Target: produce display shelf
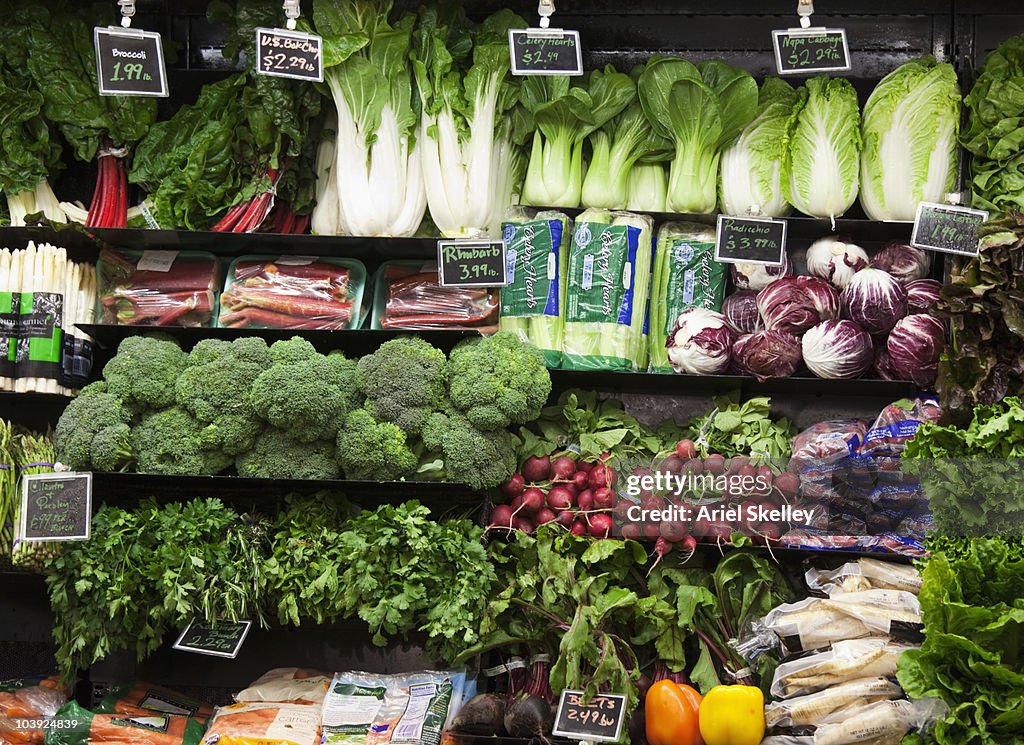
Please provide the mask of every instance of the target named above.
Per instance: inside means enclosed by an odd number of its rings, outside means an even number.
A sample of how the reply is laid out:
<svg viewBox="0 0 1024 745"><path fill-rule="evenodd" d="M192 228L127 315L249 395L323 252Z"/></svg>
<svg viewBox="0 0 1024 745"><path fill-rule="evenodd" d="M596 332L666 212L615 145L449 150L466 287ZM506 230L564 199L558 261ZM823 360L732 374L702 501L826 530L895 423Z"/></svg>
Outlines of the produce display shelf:
<svg viewBox="0 0 1024 745"><path fill-rule="evenodd" d="M377 330L371 329L341 330L243 329L171 326L164 327L91 324L77 324L78 328L88 335L103 348L114 350L125 337L151 333L166 334L179 341L184 347L189 348L202 339L213 339L232 340L244 337L260 336L270 343L298 335L306 339L321 351L325 352L338 349L355 354L369 353L376 350L382 343L400 336L414 334L439 348L448 350L461 340L477 336L478 332L470 330Z"/></svg>
<svg viewBox="0 0 1024 745"><path fill-rule="evenodd" d="M44 430L54 425L68 403L72 400L70 396L51 393L0 391L0 418L4 419L25 427Z"/></svg>
<svg viewBox="0 0 1024 745"><path fill-rule="evenodd" d="M746 397L782 395L798 397L825 397L834 396L868 398L890 401L924 393L911 382L871 379L833 380L812 377L792 377L768 379L762 383L749 376L735 375L691 375L687 374L614 371L552 370L551 375L554 391L559 392L574 388L599 390L603 392L676 395L718 395L738 390Z"/></svg>
<svg viewBox="0 0 1024 745"><path fill-rule="evenodd" d="M325 491L341 494L357 505L370 508L382 504L398 504L415 499L431 509L436 518L450 509L464 510L481 506L482 499L479 493L462 484L439 482L387 482L352 480L320 480L245 478L236 476L188 476L106 472L93 472L93 502L96 507L102 504L130 506L150 497L161 503L183 501L198 497L215 497L238 507L273 505L288 494L309 494Z"/></svg>

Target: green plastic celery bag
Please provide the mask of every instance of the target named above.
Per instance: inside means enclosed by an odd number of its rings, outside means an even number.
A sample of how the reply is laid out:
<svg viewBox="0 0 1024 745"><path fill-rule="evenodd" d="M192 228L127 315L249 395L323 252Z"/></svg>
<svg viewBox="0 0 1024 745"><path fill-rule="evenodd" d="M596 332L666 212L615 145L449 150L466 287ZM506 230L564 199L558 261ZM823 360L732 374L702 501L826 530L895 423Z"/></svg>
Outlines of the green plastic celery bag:
<svg viewBox="0 0 1024 745"><path fill-rule="evenodd" d="M153 716L140 716L125 714L100 714L91 712L72 701L61 708L54 717L53 726L46 730L45 745L88 745L92 743L103 743L128 742L137 745L199 745L205 733L205 727L194 719L181 716L170 716L153 712Z"/></svg>
<svg viewBox="0 0 1024 745"><path fill-rule="evenodd" d="M524 341L532 344L543 351L546 365L551 369L561 366L565 311L569 246L573 223L565 214L553 211L541 211L532 218L527 210L519 210L516 215L508 218L503 224L503 236L508 248L507 254L509 283L501 289L499 330L514 332Z"/></svg>
<svg viewBox="0 0 1024 745"><path fill-rule="evenodd" d="M650 217L624 212L590 209L582 213L576 221L568 269L565 333L563 344L563 367L582 370L608 369L631 370L646 369L647 341L643 331L647 315L652 253L653 222Z"/></svg>
<svg viewBox="0 0 1024 745"><path fill-rule="evenodd" d="M667 356L666 340L680 314L687 309L696 307L719 312L725 296L727 266L714 260L716 234L714 227L697 223L673 222L664 224L659 230L656 243L651 290L651 325L649 337L651 369L656 372L673 372Z"/></svg>

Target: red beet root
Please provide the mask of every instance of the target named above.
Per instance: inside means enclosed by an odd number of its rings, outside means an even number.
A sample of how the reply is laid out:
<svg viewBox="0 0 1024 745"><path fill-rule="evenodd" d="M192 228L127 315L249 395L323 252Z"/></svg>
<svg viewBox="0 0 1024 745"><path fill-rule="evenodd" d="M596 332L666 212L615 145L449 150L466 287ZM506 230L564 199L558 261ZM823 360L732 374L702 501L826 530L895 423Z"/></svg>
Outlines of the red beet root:
<svg viewBox="0 0 1024 745"><path fill-rule="evenodd" d="M587 534L588 530L586 523L580 520L576 520L572 525L570 531L574 535L579 536L583 536Z"/></svg>
<svg viewBox="0 0 1024 745"><path fill-rule="evenodd" d="M522 512L530 515L534 514L545 506L545 501L546 495L542 490L536 487L530 487L524 491L523 495Z"/></svg>
<svg viewBox="0 0 1024 745"><path fill-rule="evenodd" d="M513 524L516 529L528 534L534 533L536 529L535 523L529 519L516 517Z"/></svg>
<svg viewBox="0 0 1024 745"><path fill-rule="evenodd" d="M557 513L556 521L565 528L571 528L575 519L575 513L570 510L564 510Z"/></svg>
<svg viewBox="0 0 1024 745"><path fill-rule="evenodd" d="M588 512L594 509L594 493L589 489L587 489L577 495L576 500L577 508L581 511Z"/></svg>
<svg viewBox="0 0 1024 745"><path fill-rule="evenodd" d="M556 521L556 516L554 512L546 507L545 507L537 511L535 518L537 525L544 525Z"/></svg>
<svg viewBox="0 0 1024 745"><path fill-rule="evenodd" d="M704 469L712 474L719 475L725 471L726 464L724 456L717 454L713 454L704 459Z"/></svg>
<svg viewBox="0 0 1024 745"><path fill-rule="evenodd" d="M624 539L635 540L639 540L642 534L641 526L636 523L627 523L621 526L621 534Z"/></svg>
<svg viewBox="0 0 1024 745"><path fill-rule="evenodd" d="M580 470L575 472L572 477L572 483L578 491L582 491L588 487L588 472Z"/></svg>
<svg viewBox="0 0 1024 745"><path fill-rule="evenodd" d="M508 505L498 505L493 510L491 518L491 527L508 529L511 528L513 519L512 515L513 509Z"/></svg>

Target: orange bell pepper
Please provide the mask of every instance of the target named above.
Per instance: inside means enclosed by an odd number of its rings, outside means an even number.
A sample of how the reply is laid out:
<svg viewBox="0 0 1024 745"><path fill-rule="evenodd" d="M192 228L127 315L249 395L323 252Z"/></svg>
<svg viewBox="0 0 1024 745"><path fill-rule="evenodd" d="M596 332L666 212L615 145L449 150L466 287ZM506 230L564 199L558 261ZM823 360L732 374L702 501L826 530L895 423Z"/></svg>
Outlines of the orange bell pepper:
<svg viewBox="0 0 1024 745"><path fill-rule="evenodd" d="M703 745L699 724L699 711L702 697L695 689L688 685L681 685L665 678L651 685L645 698L646 737L649 745Z"/></svg>

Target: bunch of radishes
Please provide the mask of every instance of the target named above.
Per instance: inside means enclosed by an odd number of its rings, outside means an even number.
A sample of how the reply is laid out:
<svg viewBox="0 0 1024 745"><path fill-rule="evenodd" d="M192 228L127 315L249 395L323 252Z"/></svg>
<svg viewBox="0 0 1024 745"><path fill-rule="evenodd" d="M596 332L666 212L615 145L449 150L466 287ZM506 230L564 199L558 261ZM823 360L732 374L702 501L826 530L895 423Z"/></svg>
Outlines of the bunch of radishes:
<svg viewBox="0 0 1024 745"><path fill-rule="evenodd" d="M615 526L610 512L619 499L615 491L618 473L608 464L611 454L603 454L595 462L578 458L569 452L554 457L546 455L528 457L523 463L521 469L500 486L502 492L511 502L496 506L491 517L490 528L533 533L537 526L556 522L577 536L589 535L600 538L611 536Z"/></svg>

